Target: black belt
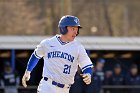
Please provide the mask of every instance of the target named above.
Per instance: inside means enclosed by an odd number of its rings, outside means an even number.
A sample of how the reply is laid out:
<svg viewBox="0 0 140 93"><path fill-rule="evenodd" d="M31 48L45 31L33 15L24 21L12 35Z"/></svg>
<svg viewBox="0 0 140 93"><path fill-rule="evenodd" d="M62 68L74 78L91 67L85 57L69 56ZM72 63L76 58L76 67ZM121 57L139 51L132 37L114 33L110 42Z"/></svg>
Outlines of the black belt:
<svg viewBox="0 0 140 93"><path fill-rule="evenodd" d="M64 88L65 84L61 84L57 82L53 81L52 80L52 85L54 85L61 88ZM48 81L48 78L46 77L43 78L45 79L43 80Z"/></svg>

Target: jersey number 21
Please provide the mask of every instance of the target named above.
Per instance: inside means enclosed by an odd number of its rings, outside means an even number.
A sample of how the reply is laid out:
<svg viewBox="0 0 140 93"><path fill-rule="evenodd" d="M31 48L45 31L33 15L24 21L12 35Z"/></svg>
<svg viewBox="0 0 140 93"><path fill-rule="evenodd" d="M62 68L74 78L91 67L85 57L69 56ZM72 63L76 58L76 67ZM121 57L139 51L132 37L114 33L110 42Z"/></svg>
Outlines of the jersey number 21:
<svg viewBox="0 0 140 93"><path fill-rule="evenodd" d="M64 65L64 69L63 73L68 74L70 74L71 65Z"/></svg>

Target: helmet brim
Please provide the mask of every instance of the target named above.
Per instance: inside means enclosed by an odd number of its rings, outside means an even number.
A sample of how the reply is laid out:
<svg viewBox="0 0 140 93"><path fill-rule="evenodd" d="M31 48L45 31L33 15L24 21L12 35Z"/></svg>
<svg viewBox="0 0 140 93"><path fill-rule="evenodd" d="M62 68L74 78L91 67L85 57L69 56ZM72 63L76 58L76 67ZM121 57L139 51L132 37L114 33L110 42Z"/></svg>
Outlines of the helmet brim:
<svg viewBox="0 0 140 93"><path fill-rule="evenodd" d="M79 29L83 28L80 26L79 26L78 25Z"/></svg>

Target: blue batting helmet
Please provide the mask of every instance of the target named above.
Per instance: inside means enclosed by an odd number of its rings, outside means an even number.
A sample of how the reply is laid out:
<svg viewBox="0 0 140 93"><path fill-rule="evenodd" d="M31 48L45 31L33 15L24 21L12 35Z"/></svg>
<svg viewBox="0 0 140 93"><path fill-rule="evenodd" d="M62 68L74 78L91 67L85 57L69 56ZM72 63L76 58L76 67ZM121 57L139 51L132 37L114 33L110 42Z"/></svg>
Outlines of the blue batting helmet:
<svg viewBox="0 0 140 93"><path fill-rule="evenodd" d="M64 35L65 34L68 32L67 27L68 26L78 26L79 28L83 28L80 26L80 22L78 18L74 16L68 15L64 16L60 19L58 26L60 30L60 33ZM79 30L78 28L78 32L79 34Z"/></svg>

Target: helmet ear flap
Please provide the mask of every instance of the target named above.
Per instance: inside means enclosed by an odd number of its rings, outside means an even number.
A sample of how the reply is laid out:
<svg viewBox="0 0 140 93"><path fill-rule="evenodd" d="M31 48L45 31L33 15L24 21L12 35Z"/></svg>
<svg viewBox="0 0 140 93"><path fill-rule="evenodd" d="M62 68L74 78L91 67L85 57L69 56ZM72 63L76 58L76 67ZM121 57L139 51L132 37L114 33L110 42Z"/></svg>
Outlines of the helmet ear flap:
<svg viewBox="0 0 140 93"><path fill-rule="evenodd" d="M64 35L68 32L67 27L59 27L60 31L61 34Z"/></svg>

